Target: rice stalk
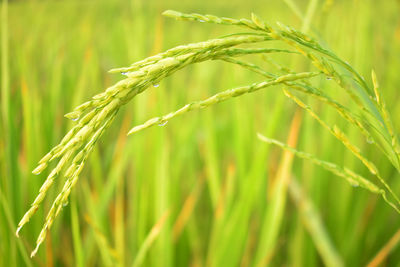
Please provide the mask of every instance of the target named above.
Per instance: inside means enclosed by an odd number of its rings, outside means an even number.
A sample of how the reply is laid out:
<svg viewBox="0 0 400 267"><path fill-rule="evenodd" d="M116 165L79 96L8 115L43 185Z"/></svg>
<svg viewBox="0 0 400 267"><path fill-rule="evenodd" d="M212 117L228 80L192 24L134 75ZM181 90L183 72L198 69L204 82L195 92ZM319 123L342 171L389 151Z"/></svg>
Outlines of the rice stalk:
<svg viewBox="0 0 400 267"><path fill-rule="evenodd" d="M353 144L351 142L345 134L339 127L335 125L332 127L325 122L313 111L311 107L307 105L298 98L286 90L284 90L286 96L292 99L299 106L304 109L320 124L326 129L338 140L362 162L365 167L369 170L371 174L376 176L381 184L387 189L389 193L394 199L397 203L397 207L400 203L399 199L390 187L384 180L381 176L377 167L371 161L366 158L361 154L361 150Z"/></svg>
<svg viewBox="0 0 400 267"><path fill-rule="evenodd" d="M400 157L393 145L392 137L388 129L390 127L385 123L384 116L377 107L379 105L373 95L374 90L370 88L363 77L348 63L339 58L336 54L322 47L317 41L301 32L282 24L278 24L280 29L275 29L267 25L259 18L254 14L252 14L252 19L239 19L221 18L210 15L192 14L185 14L174 11L164 11L164 15L180 20L185 20L203 22L226 25L235 25L262 32L274 40L282 41L295 49L304 56L311 61L314 66L326 74L327 78L332 80L345 90L362 111L362 115L367 123L373 130L370 132L371 136L370 140L377 144L384 152L388 158L400 173ZM330 62L337 64L336 69Z"/></svg>
<svg viewBox="0 0 400 267"><path fill-rule="evenodd" d="M383 199L399 213L400 213L400 210L394 203L387 199L386 192L375 184L370 181L362 176L345 167L340 166L331 162L321 160L310 154L302 151L297 150L285 144L273 139L266 137L259 133L257 135L260 140L264 142L269 144L273 144L283 149L291 152L300 158L305 159L329 171L338 176L343 178L354 187L360 187L365 189L375 194L381 195Z"/></svg>
<svg viewBox="0 0 400 267"><path fill-rule="evenodd" d="M145 122L144 124L136 126L129 131L128 135L132 134L155 125L162 125L171 119L177 116L193 110L199 109L206 108L210 106L227 100L231 98L240 96L247 93L251 93L261 89L267 87L279 84L283 84L286 82L309 78L313 77L319 74L318 72L305 72L303 73L289 74L278 77L270 80L252 84L252 85L240 87L224 91L204 100L190 103L175 111L163 116L153 118Z"/></svg>
<svg viewBox="0 0 400 267"><path fill-rule="evenodd" d="M177 19L243 27L255 32L240 32L207 41L178 46L125 67L110 70L111 73L120 73L126 77L64 116L76 122L74 126L54 148L40 160L38 166L33 170L33 174L39 174L45 170L52 161L58 161L55 168L51 170L30 208L21 219L16 232L17 236L22 228L30 219L43 201L48 191L59 176L64 176L64 187L55 199L48 213L31 256L35 255L63 206L67 204L70 193L75 185L87 159L97 141L112 123L120 108L134 97L153 85L157 86L160 81L187 66L205 61L220 60L237 65L262 75L266 80L224 91L204 100L191 103L169 114L151 119L143 124L133 128L128 134L134 133L157 124L162 124L171 119L192 110L205 108L223 101L273 85L282 85L312 96L321 101L334 107L337 112L351 124L357 127L368 141L372 141L386 156L396 169L400 172L400 155L399 143L387 110L379 91L379 87L374 72L372 75L374 87L370 88L364 78L347 63L330 51L324 48L314 39L292 28L282 25L277 29L269 26L252 13L251 19L234 19L210 15L188 14L168 10L162 14ZM283 75L279 75L265 71L257 65L235 59L240 56L268 54L266 53L284 53L303 56L312 63L316 71L300 72L289 71ZM273 140L262 137L264 141L275 144L317 164L344 178L353 185L358 185L376 194L380 194L399 213L399 207L387 199L385 190L348 169L318 159L310 155L293 149ZM322 75L332 80L347 93L359 109L359 115L351 111L317 88L312 87L310 79L317 75ZM360 159L367 168L376 176L398 203L398 198L379 174L375 165L363 156L359 150L351 144L339 129L323 124L326 128ZM258 45L270 41L277 45L282 42L292 47L294 51L286 49L257 47L245 48L236 46L248 44ZM305 109L312 114L311 109Z"/></svg>
<svg viewBox="0 0 400 267"><path fill-rule="evenodd" d="M54 219L60 212L77 180L86 160L94 145L111 123L121 106L125 104L136 95L142 92L150 86L158 84L161 79L188 65L216 58L225 54L241 54L244 50L232 51L224 49L239 44L261 42L269 39L263 36L239 36L234 38L215 39L193 45L182 46L172 51L179 54L175 57L169 57L170 53L162 53L158 56L142 62L152 62L152 64L146 64L138 70L129 67L127 73L122 73L128 77L111 87L104 92L95 96L89 101L77 107L73 112L66 114L66 117L79 122L66 135L61 142L40 160L38 167L33 170L33 174L40 174L54 160L59 159L58 164L50 173L40 189L38 195L18 225L16 236L36 211L43 200L47 192L53 184L56 179L64 169L66 181L61 193L57 196L47 216L43 227L37 240L37 246L31 256L35 255L47 232L51 227ZM204 48L196 51L196 47ZM258 52L265 52L264 49Z"/></svg>

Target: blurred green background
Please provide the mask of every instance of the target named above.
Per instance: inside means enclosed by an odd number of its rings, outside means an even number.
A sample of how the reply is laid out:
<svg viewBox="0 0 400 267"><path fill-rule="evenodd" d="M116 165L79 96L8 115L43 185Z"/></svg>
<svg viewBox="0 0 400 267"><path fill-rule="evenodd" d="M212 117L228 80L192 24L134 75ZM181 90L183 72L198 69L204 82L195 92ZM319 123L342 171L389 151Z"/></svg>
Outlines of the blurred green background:
<svg viewBox="0 0 400 267"><path fill-rule="evenodd" d="M0 201L0 266L322 266L330 262L350 266L363 266L371 262L378 253L379 266L400 266L399 230L400 216L378 197L360 189L351 187L344 181L306 161L296 159L261 142L256 136L257 131L292 144L323 159L344 165L368 177L368 170L337 141L308 115L300 112L278 87L233 99L208 109L187 114L172 121L163 127L154 127L132 136L125 136L129 128L149 118L167 113L190 101L204 98L219 91L263 79L238 67L219 62L208 62L186 68L135 98L123 108L92 154L66 207L57 219L38 255L31 260L29 256L48 210L62 183L57 184L36 214L22 231L19 239L14 235L17 223L36 196L46 173L35 177L31 172L40 158L60 141L72 124L62 115L122 78L119 74L108 74L109 69L126 65L177 45L214 38L240 30L219 25L175 21L161 16L162 11L169 9L247 19L253 11L272 25L279 21L299 29L310 22L308 32L351 64L370 82L371 68L376 71L390 112L398 130L400 125L399 87L400 83L400 1L349 0L189 1L180 0L150 1L105 0L65 1L8 1L1 2ZM400 176L385 158L370 144L358 141L364 153L379 166L383 176L394 188L396 192L400 192ZM355 129L346 127L333 110L309 98L321 117L343 126L351 138L357 141L360 135ZM310 65L295 57L276 55L270 59L305 72ZM295 183L287 190L277 190L277 185L285 176L297 181L302 193L296 198ZM317 81L317 86L334 94L345 103L346 98L327 81ZM276 66L264 62L266 69L277 72Z"/></svg>

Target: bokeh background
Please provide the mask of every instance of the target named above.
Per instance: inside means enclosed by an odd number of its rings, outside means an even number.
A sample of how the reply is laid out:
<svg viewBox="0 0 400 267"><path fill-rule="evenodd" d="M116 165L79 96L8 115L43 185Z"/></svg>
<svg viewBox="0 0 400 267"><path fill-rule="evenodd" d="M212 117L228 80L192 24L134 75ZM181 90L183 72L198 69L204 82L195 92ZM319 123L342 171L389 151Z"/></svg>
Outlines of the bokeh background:
<svg viewBox="0 0 400 267"><path fill-rule="evenodd" d="M123 66L177 45L213 38L241 30L237 28L201 23L177 21L161 16L162 11L169 9L247 19L253 11L272 25L278 21L306 31L355 67L370 82L370 70L375 69L396 128L400 127L399 87L400 83L400 1L351 0L247 1L122 0L6 1L1 2L0 197L0 266L324 266L326 257L333 257L348 266L363 266L378 258L380 266L400 266L400 249L397 245L400 239L400 216L378 197L349 184L307 161L296 159L278 149L262 143L256 136L257 132L292 144L323 159L344 165L368 177L368 172L356 158L308 115L303 113L276 87L231 100L207 109L186 114L161 127L154 127L129 137L125 134L133 126L149 118L167 113L190 101L204 98L222 90L259 81L263 78L237 67L218 62L208 62L189 67L166 79L156 88L150 88L136 97L119 112L118 117L94 150L66 207L58 218L36 257L29 258L47 211L62 184L58 182L35 215L22 231L19 240L15 235L16 225L35 197L47 173L36 176L31 173L37 162L48 150L58 143L73 123L62 115L122 78L120 74L108 74L108 69ZM362 141L356 129L347 126L333 110L312 99L307 99L322 117L343 127L346 132L379 167L396 192L400 192L400 176L374 146ZM279 73L274 62L302 71L310 70L309 63L293 56L271 55L268 62L253 58L268 70ZM302 192L300 198L296 198L293 189L277 191L275 186L285 175L296 181ZM348 100L345 94L328 81L315 80L317 86L332 93L345 104Z"/></svg>

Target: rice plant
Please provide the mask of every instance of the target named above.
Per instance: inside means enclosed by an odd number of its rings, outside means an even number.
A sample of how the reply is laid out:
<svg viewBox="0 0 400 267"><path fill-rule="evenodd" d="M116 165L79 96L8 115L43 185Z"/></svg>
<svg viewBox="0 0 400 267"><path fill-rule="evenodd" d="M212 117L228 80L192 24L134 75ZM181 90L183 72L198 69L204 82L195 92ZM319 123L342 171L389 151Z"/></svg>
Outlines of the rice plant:
<svg viewBox="0 0 400 267"><path fill-rule="evenodd" d="M180 20L239 27L245 31L237 31L231 34L202 42L181 45L134 63L127 67L113 69L109 72L122 75L123 79L88 101L80 105L64 116L75 122L75 125L55 147L40 160L38 166L33 170L33 174L39 174L47 168L51 162L57 162L40 189L39 193L29 209L18 224L17 235L38 209L50 188L57 179L63 178L64 186L55 199L48 213L31 256L35 255L62 209L68 203L68 199L90 154L98 140L110 126L121 107L148 88L157 87L162 80L187 66L201 62L218 60L237 65L260 75L260 80L246 86L241 86L218 93L208 98L187 104L177 110L162 116L153 118L131 129L127 134L131 135L154 125L162 125L177 116L190 111L206 108L226 100L269 87L282 86L286 95L313 117L361 161L375 178L374 180L366 178L347 168L321 159L259 134L259 139L270 144L274 144L316 164L344 179L354 186L358 186L382 197L390 206L400 213L400 200L372 161L356 146L352 142L337 125L329 125L308 105L299 97L309 96L333 108L351 125L357 128L368 143L372 143L381 150L391 164L400 172L400 144L388 111L380 91L376 76L373 71L371 76L373 86L348 63L326 48L313 38L293 28L280 24L276 27L270 26L253 13L250 19L237 19L197 14L186 14L169 10L162 15ZM294 57L302 56L313 64L313 69L295 73L287 66L282 67L280 72L276 73L265 70L264 66L238 59L244 56L263 56L272 53L284 53ZM357 108L350 108L342 104L340 99L334 99L325 92L313 85L315 79L327 79L346 92ZM275 48L265 48L264 43L270 43Z"/></svg>

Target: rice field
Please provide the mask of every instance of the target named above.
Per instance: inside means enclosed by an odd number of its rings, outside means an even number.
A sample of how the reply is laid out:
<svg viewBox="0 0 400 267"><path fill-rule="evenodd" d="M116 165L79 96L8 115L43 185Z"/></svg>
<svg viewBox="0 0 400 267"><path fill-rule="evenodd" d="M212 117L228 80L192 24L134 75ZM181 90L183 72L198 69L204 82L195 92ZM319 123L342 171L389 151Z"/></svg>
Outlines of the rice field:
<svg viewBox="0 0 400 267"><path fill-rule="evenodd" d="M400 1L345 0L223 1L124 1L118 0L2 1L1 5L0 186L0 266L400 266L400 200L400 164L398 86L400 82ZM62 166L48 160L56 154L70 164ZM76 129L71 143L61 141L70 129ZM58 166L71 174L64 177ZM72 158L81 151L84 157ZM50 181L42 185L50 174Z"/></svg>

